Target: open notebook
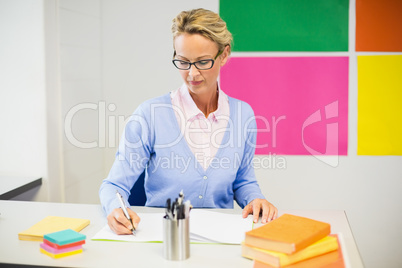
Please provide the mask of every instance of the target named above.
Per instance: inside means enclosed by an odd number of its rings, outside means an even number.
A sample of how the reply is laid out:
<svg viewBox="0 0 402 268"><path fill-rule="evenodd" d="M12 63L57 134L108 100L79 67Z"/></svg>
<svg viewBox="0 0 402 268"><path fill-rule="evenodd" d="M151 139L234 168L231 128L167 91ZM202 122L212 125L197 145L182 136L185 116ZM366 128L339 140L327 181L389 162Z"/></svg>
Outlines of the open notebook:
<svg viewBox="0 0 402 268"><path fill-rule="evenodd" d="M230 214L194 209L190 213L190 241L193 243L209 243L232 244L240 244L244 239L245 233L253 228L252 216L245 219L243 219L241 214ZM98 232L91 240L114 241L143 242L162 242L163 238L163 220L164 213L138 213L141 221L136 231L136 235L117 235L107 225Z"/></svg>

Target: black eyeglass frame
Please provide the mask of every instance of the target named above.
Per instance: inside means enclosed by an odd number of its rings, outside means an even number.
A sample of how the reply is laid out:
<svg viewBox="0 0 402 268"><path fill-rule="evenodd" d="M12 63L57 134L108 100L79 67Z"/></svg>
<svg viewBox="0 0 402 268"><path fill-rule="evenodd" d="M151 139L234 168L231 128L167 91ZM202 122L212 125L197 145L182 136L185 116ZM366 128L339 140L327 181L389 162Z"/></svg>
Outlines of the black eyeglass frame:
<svg viewBox="0 0 402 268"><path fill-rule="evenodd" d="M218 54L216 55L214 59L205 59L194 62L189 62L184 60L174 59L172 61L173 64L177 69L182 70L187 70L191 69L192 64L193 65L199 70L208 70L212 68L213 68L215 60L223 53L223 49L222 51L218 51ZM199 68L196 64L203 61L212 61L212 63L210 67L208 68ZM179 68L176 64L176 62L185 62L189 64L188 68ZM174 51L173 59L176 55L176 51Z"/></svg>

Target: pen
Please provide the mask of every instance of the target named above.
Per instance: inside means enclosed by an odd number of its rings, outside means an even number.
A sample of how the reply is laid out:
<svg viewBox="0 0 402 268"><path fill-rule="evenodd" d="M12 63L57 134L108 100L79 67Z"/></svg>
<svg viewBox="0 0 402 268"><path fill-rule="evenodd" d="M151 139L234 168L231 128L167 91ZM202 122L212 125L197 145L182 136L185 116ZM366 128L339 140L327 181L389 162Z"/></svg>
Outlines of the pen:
<svg viewBox="0 0 402 268"><path fill-rule="evenodd" d="M167 218L172 219L173 219L173 216L171 208L171 200L172 199L168 198L166 204L166 212Z"/></svg>
<svg viewBox="0 0 402 268"><path fill-rule="evenodd" d="M189 217L189 213L192 207L190 200L188 200L184 202L184 194L182 189L181 191L178 198L176 198L174 202L169 198L167 199L166 204L166 214L164 218L169 219L175 221L185 219Z"/></svg>
<svg viewBox="0 0 402 268"><path fill-rule="evenodd" d="M177 218L177 213L175 213L176 205L177 205L177 201L176 201L172 204L171 208L172 220L176 220L177 219L176 216Z"/></svg>
<svg viewBox="0 0 402 268"><path fill-rule="evenodd" d="M190 200L186 200L188 201L184 202L184 218L188 218L189 217L189 213L192 207L191 202L190 204Z"/></svg>
<svg viewBox="0 0 402 268"><path fill-rule="evenodd" d="M120 205L126 218L131 222L133 235L135 235L135 232L136 230L133 223L131 218L128 212L124 203L123 198L119 192L117 191L116 190L116 195L120 203Z"/></svg>
<svg viewBox="0 0 402 268"><path fill-rule="evenodd" d="M184 219L184 205L179 205L177 209L177 219L179 220Z"/></svg>
<svg viewBox="0 0 402 268"><path fill-rule="evenodd" d="M178 202L177 200L178 205L181 205L183 201L184 197L184 194L182 189L180 193L179 194Z"/></svg>

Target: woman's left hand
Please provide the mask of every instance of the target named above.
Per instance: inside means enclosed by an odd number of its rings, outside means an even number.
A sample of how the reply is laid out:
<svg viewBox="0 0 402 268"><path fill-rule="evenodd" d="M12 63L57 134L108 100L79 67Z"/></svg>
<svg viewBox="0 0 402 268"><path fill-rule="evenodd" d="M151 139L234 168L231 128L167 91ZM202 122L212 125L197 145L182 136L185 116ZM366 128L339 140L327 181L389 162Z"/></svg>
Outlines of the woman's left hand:
<svg viewBox="0 0 402 268"><path fill-rule="evenodd" d="M257 199L259 198L252 200L248 205L244 207L242 215L245 219L249 214L253 214L253 219L254 223L257 223L261 212L262 215L261 223L266 223L273 220L277 218L278 214L278 211L276 207L265 199Z"/></svg>

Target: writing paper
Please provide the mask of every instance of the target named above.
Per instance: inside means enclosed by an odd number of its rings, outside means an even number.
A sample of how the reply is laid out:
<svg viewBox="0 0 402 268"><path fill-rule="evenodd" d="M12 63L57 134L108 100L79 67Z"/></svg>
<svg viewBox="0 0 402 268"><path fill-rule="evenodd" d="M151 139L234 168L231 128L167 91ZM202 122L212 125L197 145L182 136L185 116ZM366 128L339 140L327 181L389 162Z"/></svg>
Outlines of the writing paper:
<svg viewBox="0 0 402 268"><path fill-rule="evenodd" d="M398 0L356 0L356 51L402 51L402 1Z"/></svg>
<svg viewBox="0 0 402 268"><path fill-rule="evenodd" d="M229 214L199 210L192 210L190 216L190 237L193 241L200 240L198 241L233 244L240 244L244 239L246 232L252 229L253 225L251 216L245 219L243 219L241 214Z"/></svg>
<svg viewBox="0 0 402 268"><path fill-rule="evenodd" d="M232 57L226 65L221 69L220 82L222 90L230 96L244 101L251 105L256 116L257 126L257 143L256 154L297 155L347 155L348 129L348 57Z"/></svg>
<svg viewBox="0 0 402 268"><path fill-rule="evenodd" d="M137 213L141 220L136 231L136 235L118 235L113 232L107 224L91 239L94 240L106 240L115 241L138 242L158 242L162 241L163 233L163 224L162 220L165 213Z"/></svg>
<svg viewBox="0 0 402 268"><path fill-rule="evenodd" d="M358 155L402 155L402 80L402 55L379 55L375 56L358 56L358 149L357 151Z"/></svg>
<svg viewBox="0 0 402 268"><path fill-rule="evenodd" d="M333 0L329 1L315 0L270 0L272 1L260 0L247 1L239 0L220 0L220 15L226 22L229 30L234 35L234 51L348 51L348 18L349 0Z"/></svg>
<svg viewBox="0 0 402 268"><path fill-rule="evenodd" d="M252 218L250 217L243 219L240 214L230 214L215 212L205 211L197 209L193 209L190 213L190 241L194 243L213 243L236 244L240 244L244 239L245 232L251 230L253 225ZM136 235L117 235L110 229L108 225L104 226L91 240L137 242L162 242L163 238L163 220L164 213L137 213L141 219L141 221L136 231Z"/></svg>

